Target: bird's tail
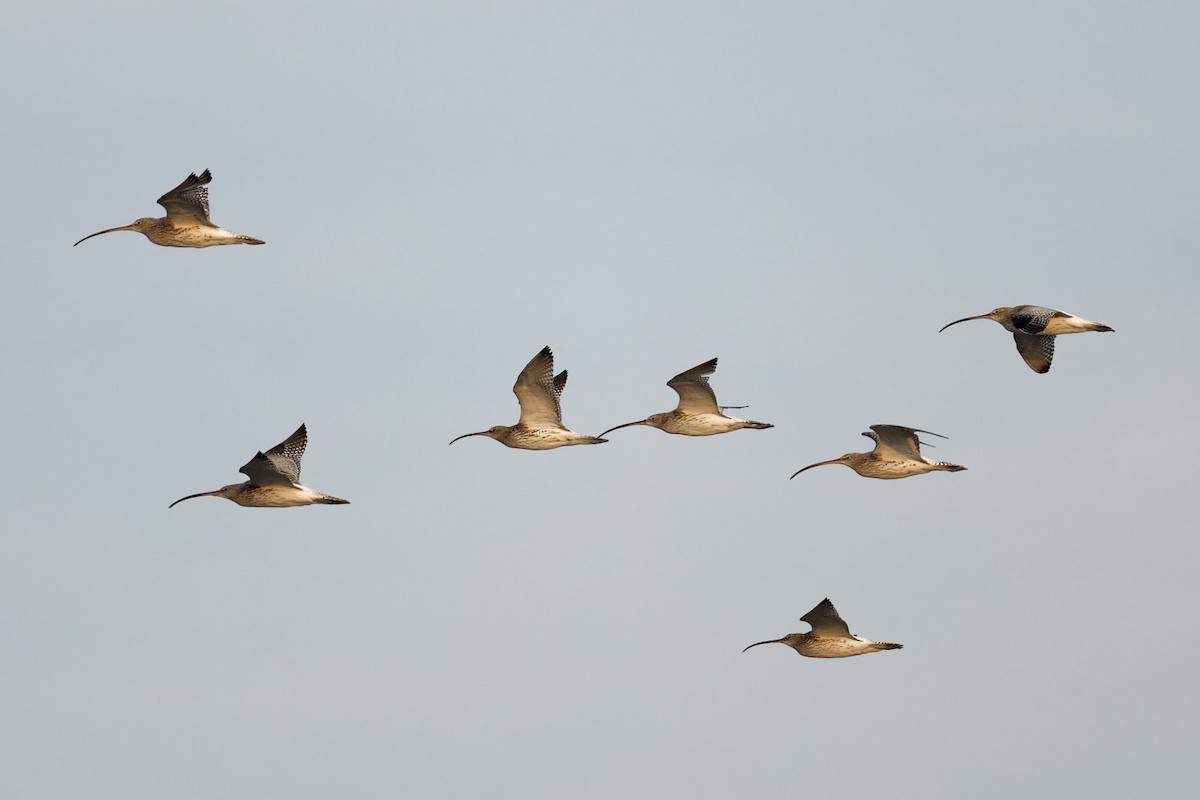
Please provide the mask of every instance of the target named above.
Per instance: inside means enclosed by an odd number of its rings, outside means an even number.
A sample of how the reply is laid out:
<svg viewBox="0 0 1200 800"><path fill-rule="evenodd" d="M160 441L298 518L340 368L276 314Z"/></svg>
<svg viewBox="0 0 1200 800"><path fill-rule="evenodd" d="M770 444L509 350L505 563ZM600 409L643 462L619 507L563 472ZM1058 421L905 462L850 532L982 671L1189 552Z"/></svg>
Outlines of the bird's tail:
<svg viewBox="0 0 1200 800"><path fill-rule="evenodd" d="M883 650L902 649L904 645L896 643L880 642L876 642L875 645L878 650Z"/></svg>
<svg viewBox="0 0 1200 800"><path fill-rule="evenodd" d="M746 421L744 427L754 429L766 429L773 428L774 424L754 421Z"/></svg>
<svg viewBox="0 0 1200 800"><path fill-rule="evenodd" d="M350 501L327 495L323 495L312 502L317 504L349 504Z"/></svg>
<svg viewBox="0 0 1200 800"><path fill-rule="evenodd" d="M939 461L933 462L936 470L956 472L959 471L963 471L967 469L965 466L944 462Z"/></svg>

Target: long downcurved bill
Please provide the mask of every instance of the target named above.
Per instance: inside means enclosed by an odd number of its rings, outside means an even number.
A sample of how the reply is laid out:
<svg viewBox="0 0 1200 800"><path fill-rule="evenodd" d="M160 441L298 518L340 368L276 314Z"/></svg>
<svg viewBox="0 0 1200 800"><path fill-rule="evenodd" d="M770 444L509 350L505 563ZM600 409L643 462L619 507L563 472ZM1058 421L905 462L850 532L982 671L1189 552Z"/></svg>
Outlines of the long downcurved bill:
<svg viewBox="0 0 1200 800"><path fill-rule="evenodd" d="M81 242L99 235L111 232L131 230L135 230L131 224L126 226L118 227L101 231L85 237L76 242L73 246L77 246Z"/></svg>
<svg viewBox="0 0 1200 800"><path fill-rule="evenodd" d="M762 644L773 643L782 643L784 639L778 639L776 640L768 640L756 643L748 646L742 651L743 653L754 647Z"/></svg>
<svg viewBox="0 0 1200 800"><path fill-rule="evenodd" d="M939 333L943 331L947 328L965 321L990 318L990 314L984 314L969 317L957 320L946 325L941 330L940 328Z"/></svg>
<svg viewBox="0 0 1200 800"><path fill-rule="evenodd" d="M639 425L643 425L647 424L647 420L641 420L616 426L607 430L600 434L597 438L602 438L610 432L621 428Z"/></svg>
<svg viewBox="0 0 1200 800"><path fill-rule="evenodd" d="M206 496L217 496L217 492L204 492L183 497L169 505L168 508L171 508L183 501L189 499Z"/></svg>
<svg viewBox="0 0 1200 800"><path fill-rule="evenodd" d="M812 468L824 465L839 463L841 459L834 459L832 460L824 461L809 465L799 470L790 476L789 480L794 478L802 472Z"/></svg>
<svg viewBox="0 0 1200 800"><path fill-rule="evenodd" d="M484 435L484 432L475 432L462 435L452 440L449 444L451 445L455 442L463 438L474 436Z"/></svg>

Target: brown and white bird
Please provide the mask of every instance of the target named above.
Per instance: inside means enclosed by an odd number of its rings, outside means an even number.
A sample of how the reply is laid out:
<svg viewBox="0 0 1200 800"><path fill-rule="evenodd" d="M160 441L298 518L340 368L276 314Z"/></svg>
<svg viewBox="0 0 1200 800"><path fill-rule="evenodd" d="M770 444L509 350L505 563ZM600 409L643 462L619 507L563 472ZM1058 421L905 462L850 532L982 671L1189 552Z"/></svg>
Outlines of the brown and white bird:
<svg viewBox="0 0 1200 800"><path fill-rule="evenodd" d="M567 381L567 371L554 375L552 350L547 345L524 367L513 386L521 411L518 424L510 426L495 426L484 431L465 434L452 440L450 444L470 436L485 436L496 440L510 448L533 450L547 450L565 446L606 443L607 439L581 434L567 429L562 422L560 398Z"/></svg>
<svg viewBox="0 0 1200 800"><path fill-rule="evenodd" d="M675 410L651 415L646 419L615 426L599 435L603 436L614 430L630 426L645 425L663 430L668 433L692 436L704 436L725 433L744 428L761 429L773 428L773 424L736 418L724 414L709 383L709 378L716 370L718 359L713 358L671 378L667 383L679 396L679 402Z"/></svg>
<svg viewBox="0 0 1200 800"><path fill-rule="evenodd" d="M300 484L300 461L307 444L306 426L302 424L289 438L264 453L260 451L239 470L250 479L244 483L228 485L214 491L190 495L174 502L171 507L187 499L206 496L224 497L242 506L255 507L289 507L316 504L348 504L349 501L323 494Z"/></svg>
<svg viewBox="0 0 1200 800"><path fill-rule="evenodd" d="M129 225L105 230L87 236L75 243L77 245L85 240L105 233L128 230L142 233L153 243L163 246L201 248L217 245L240 244L261 245L264 241L224 229L216 225L209 220L208 185L212 179L210 171L206 169L199 177L193 172L179 185L159 198L157 202L165 208L167 213L164 218L139 218Z"/></svg>
<svg viewBox="0 0 1200 800"><path fill-rule="evenodd" d="M1113 332L1114 328L1074 316L1066 312L1040 306L1021 305L1014 307L1001 307L985 314L960 319L946 325L938 333L961 322L978 319L989 319L997 322L1013 334L1018 352L1032 370L1042 375L1049 371L1054 352L1055 336L1083 332Z"/></svg>
<svg viewBox="0 0 1200 800"><path fill-rule="evenodd" d="M813 626L810 632L789 634L780 639L758 642L745 648L743 652L761 644L774 643L783 643L793 648L802 656L818 658L838 658L854 656L884 650L901 649L903 645L894 643L873 641L850 633L846 622L841 619L831 601L827 598L799 619Z"/></svg>
<svg viewBox="0 0 1200 800"><path fill-rule="evenodd" d="M795 472L791 478L813 467L830 464L842 464L856 471L860 476L881 479L898 479L935 471L964 471L966 467L951 463L927 459L920 453L918 433L923 433L942 438L948 437L927 431L902 426L877 424L870 426L871 430L861 434L876 442L874 449L867 453L848 453L838 458L809 465Z"/></svg>

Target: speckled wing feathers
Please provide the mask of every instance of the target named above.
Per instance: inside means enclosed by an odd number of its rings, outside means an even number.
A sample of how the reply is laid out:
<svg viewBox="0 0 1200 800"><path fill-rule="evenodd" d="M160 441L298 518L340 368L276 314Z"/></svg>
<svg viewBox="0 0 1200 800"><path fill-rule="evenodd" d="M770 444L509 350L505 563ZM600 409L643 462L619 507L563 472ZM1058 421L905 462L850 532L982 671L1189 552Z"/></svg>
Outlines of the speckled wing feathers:
<svg viewBox="0 0 1200 800"><path fill-rule="evenodd" d="M301 458L306 448L307 440L306 426L302 424L289 438L264 453L260 452L239 470L253 482L261 486L276 485L295 485L299 483Z"/></svg>
<svg viewBox="0 0 1200 800"><path fill-rule="evenodd" d="M168 221L175 226L210 225L207 184L212 180L211 172L207 169L199 176L193 173L179 185L159 198L157 202L166 209Z"/></svg>
<svg viewBox="0 0 1200 800"><path fill-rule="evenodd" d="M680 399L676 410L688 414L700 414L705 413L720 414L715 395L707 378L715 372L718 359L714 358L675 376L667 382L668 386L677 392Z"/></svg>
<svg viewBox="0 0 1200 800"><path fill-rule="evenodd" d="M560 396L568 378L566 370L554 377L552 352L548 346L542 349L526 366L519 375L513 389L521 406L520 424L531 429L553 428L562 427L561 418Z"/></svg>
<svg viewBox="0 0 1200 800"><path fill-rule="evenodd" d="M849 638L851 634L845 621L841 619L831 601L827 598L799 619L812 625L812 633L825 637L840 637Z"/></svg>
<svg viewBox="0 0 1200 800"><path fill-rule="evenodd" d="M1019 353L1032 370L1043 375L1049 371L1054 353L1055 336L1051 335L1043 336L1030 335L1016 331L1013 335Z"/></svg>
<svg viewBox="0 0 1200 800"><path fill-rule="evenodd" d="M917 434L923 433L942 438L948 438L941 435L928 431L901 426L880 424L870 426L877 436L872 437L877 443L874 451L876 455L889 460L903 460L922 461Z"/></svg>

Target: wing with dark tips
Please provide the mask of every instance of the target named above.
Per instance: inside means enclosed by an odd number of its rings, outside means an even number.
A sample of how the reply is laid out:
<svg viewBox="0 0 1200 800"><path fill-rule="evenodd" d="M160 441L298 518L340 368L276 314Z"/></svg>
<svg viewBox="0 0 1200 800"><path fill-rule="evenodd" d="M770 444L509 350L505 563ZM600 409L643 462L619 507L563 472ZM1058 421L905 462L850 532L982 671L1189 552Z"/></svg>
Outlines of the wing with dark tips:
<svg viewBox="0 0 1200 800"><path fill-rule="evenodd" d="M1013 336L1019 353L1032 370L1040 374L1047 373L1050 368L1054 352L1055 336L1038 336L1015 332Z"/></svg>
<svg viewBox="0 0 1200 800"><path fill-rule="evenodd" d="M1051 319L1057 316L1069 316L1062 312L1046 307L1023 305L1014 310L1009 321L1017 331L1031 335L1037 335L1045 331Z"/></svg>
<svg viewBox="0 0 1200 800"><path fill-rule="evenodd" d="M680 399L676 410L688 414L712 413L716 415L720 413L715 396L707 378L716 371L718 358L712 359L677 375L668 381L667 385L676 391Z"/></svg>
<svg viewBox="0 0 1200 800"><path fill-rule="evenodd" d="M556 379L554 372L552 352L548 346L542 349L526 366L519 375L513 389L521 406L520 424L533 429L562 427L559 397L566 383L567 373L563 371Z"/></svg>
<svg viewBox="0 0 1200 800"><path fill-rule="evenodd" d="M264 453L260 452L239 470L248 476L253 483L260 485L295 485L299 483L301 458L306 448L307 438L306 426L302 424L292 436Z"/></svg>
<svg viewBox="0 0 1200 800"><path fill-rule="evenodd" d="M808 613L799 619L811 625L814 633L820 636L849 638L850 634L847 624L841 618L830 600L826 598Z"/></svg>
<svg viewBox="0 0 1200 800"><path fill-rule="evenodd" d="M179 185L159 198L157 202L166 209L168 222L175 226L210 225L207 183L211 183L212 175L207 169L199 176L193 173Z"/></svg>
<svg viewBox="0 0 1200 800"><path fill-rule="evenodd" d="M947 437L928 431L902 426L881 424L869 426L876 434L875 438L878 446L873 450L878 456L890 460L922 460L919 447L918 433L923 433L941 438Z"/></svg>

